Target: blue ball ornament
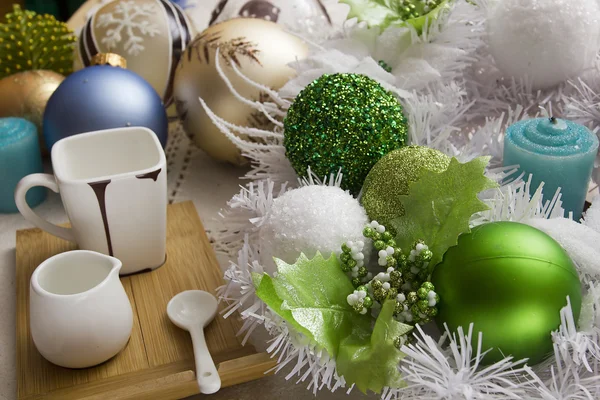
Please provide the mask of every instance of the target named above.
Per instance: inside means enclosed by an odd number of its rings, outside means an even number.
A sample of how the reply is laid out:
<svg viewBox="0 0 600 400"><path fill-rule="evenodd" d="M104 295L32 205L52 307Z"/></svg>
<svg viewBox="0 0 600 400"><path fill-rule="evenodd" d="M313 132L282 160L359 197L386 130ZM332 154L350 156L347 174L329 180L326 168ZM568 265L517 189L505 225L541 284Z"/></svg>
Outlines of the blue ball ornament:
<svg viewBox="0 0 600 400"><path fill-rule="evenodd" d="M133 126L146 127L154 131L164 149L166 144L168 131L168 121L166 111L160 97L151 85L137 74L124 68L107 65L94 65L73 73L64 80L49 99L45 111L43 121L43 133L45 142L49 150L59 140L73 135L92 131Z"/></svg>

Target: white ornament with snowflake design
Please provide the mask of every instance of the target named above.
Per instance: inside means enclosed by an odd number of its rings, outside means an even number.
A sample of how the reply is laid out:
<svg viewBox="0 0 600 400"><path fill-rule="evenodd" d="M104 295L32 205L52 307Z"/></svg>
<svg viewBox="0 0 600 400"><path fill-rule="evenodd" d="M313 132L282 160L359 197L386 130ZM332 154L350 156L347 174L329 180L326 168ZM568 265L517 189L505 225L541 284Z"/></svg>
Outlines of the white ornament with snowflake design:
<svg viewBox="0 0 600 400"><path fill-rule="evenodd" d="M97 19L97 26L101 28L108 27L105 37L101 39L101 42L106 44L109 48L113 48L125 38L124 48L129 54L138 55L145 49L144 44L144 36L153 37L161 32L159 28L153 21L147 18L158 11L153 4L139 4L134 1L123 1L116 5L114 11L106 14L99 15Z"/></svg>
<svg viewBox="0 0 600 400"><path fill-rule="evenodd" d="M76 50L75 71L89 65L92 57L97 53L117 53L127 60L127 68L137 73L150 83L163 98L165 105L170 105L172 98L172 81L175 67L188 44L196 33L184 12L178 5L168 0L115 0L102 3L92 14L81 31Z"/></svg>

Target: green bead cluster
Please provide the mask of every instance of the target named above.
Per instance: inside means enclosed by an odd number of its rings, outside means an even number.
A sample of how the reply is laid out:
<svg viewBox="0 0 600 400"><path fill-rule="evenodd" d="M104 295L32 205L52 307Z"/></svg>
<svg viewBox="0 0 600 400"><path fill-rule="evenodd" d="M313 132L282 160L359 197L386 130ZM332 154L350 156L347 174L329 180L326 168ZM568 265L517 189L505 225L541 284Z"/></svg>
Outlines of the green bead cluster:
<svg viewBox="0 0 600 400"><path fill-rule="evenodd" d="M427 14L438 7L442 2L442 0L400 0L396 6L399 13L402 19L406 21L407 20L418 18L422 16Z"/></svg>
<svg viewBox="0 0 600 400"><path fill-rule="evenodd" d="M65 75L69 74L72 70L73 60L73 46L77 39L73 33L66 24L57 20L52 15L41 15L31 11L22 10L18 5L14 5L13 12L6 15L6 23L0 25L0 78L16 73L31 70L50 70Z"/></svg>
<svg viewBox="0 0 600 400"><path fill-rule="evenodd" d="M429 279L430 275L428 266L433 256L433 254L423 242L421 241L415 243L408 257L405 265L401 266L401 271L406 281L413 287L419 287L421 284Z"/></svg>
<svg viewBox="0 0 600 400"><path fill-rule="evenodd" d="M379 66L387 72L390 73L392 72L392 67L383 60L379 60L378 63Z"/></svg>
<svg viewBox="0 0 600 400"><path fill-rule="evenodd" d="M429 322L437 313L438 296L433 285L429 280L429 272L428 267L433 254L423 242L417 242L406 256L398 246L390 232L386 231L385 227L374 221L363 230L363 235L372 241L374 247L378 252L379 258L378 262L379 266L386 268L386 272L379 273L371 279L371 275L364 264L364 257L362 253L364 242L349 242L342 245L342 253L340 257L341 268L346 272L350 273L355 290L346 298L355 311L364 314L375 305L382 305L387 299L396 301L395 316L399 321L414 324L421 324Z"/></svg>
<svg viewBox="0 0 600 400"><path fill-rule="evenodd" d="M350 274L352 279L352 282L355 288L368 280L368 271L364 263L364 255L362 251L364 247L364 241L355 242L350 241L342 245L342 252L340 256L340 262L342 270Z"/></svg>
<svg viewBox="0 0 600 400"><path fill-rule="evenodd" d="M395 338L393 343L395 347L399 350L400 350L402 346L411 344L415 342L416 341L414 336L406 334L407 335L402 335Z"/></svg>
<svg viewBox="0 0 600 400"><path fill-rule="evenodd" d="M375 250L378 251L379 257L379 265L383 267L387 266L392 267L405 265L406 261L406 257L402 253L401 249L397 245L393 237L392 233L386 230L385 227L379 224L375 221L374 221L363 229L363 236L372 240ZM382 252L386 252L385 257L382 256Z"/></svg>
<svg viewBox="0 0 600 400"><path fill-rule="evenodd" d="M395 314L401 321L414 324L424 324L428 322L437 315L438 310L436 306L439 302L439 297L435 291L435 287L431 282L427 281L422 283L417 291L409 291L406 295L402 294L398 295L396 302L396 307Z"/></svg>

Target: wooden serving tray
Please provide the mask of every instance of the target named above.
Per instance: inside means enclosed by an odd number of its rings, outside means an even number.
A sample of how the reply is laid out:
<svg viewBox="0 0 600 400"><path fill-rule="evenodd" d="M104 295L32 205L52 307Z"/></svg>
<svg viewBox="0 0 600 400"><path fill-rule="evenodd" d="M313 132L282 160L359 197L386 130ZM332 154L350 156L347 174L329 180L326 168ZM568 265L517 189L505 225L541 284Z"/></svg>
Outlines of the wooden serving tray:
<svg viewBox="0 0 600 400"><path fill-rule="evenodd" d="M182 398L198 393L191 340L188 333L174 326L166 316L166 304L176 294L187 289L201 289L213 293L223 283L220 269L193 202L169 205L167 231L167 263L157 270L121 278L134 310L134 323L132 335L126 348L111 360L92 368L76 370L55 366L44 359L36 349L29 332L29 287L31 274L39 264L53 255L77 248L73 244L36 229L17 231L16 252L17 314L16 324L18 400L49 399L103 399L156 399L165 400ZM206 330L206 340L222 381L222 388L260 378L275 365L265 353L257 353L249 346L242 346L238 339L239 322L234 318L223 319L219 314Z"/></svg>

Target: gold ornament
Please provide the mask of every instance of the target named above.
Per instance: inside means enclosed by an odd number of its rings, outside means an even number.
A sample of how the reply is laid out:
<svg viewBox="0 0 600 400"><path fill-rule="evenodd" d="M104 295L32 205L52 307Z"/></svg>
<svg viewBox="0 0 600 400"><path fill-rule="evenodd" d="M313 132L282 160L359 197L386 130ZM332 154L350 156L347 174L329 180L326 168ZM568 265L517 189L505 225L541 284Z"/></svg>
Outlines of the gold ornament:
<svg viewBox="0 0 600 400"><path fill-rule="evenodd" d="M282 87L296 73L288 64L307 55L308 49L305 43L298 38L284 31L280 25L260 19L245 19L239 18L213 25L196 37L185 52L175 74L174 91L176 106L186 132L199 147L216 160L225 161L237 165L243 165L247 163L240 151L213 123L198 100L200 96L215 114L233 124L261 128L268 128L270 122L259 112L235 98L217 71L215 55L219 47L219 65L235 89L242 97L259 101L268 101L268 95L244 81L232 68L232 63L245 76L251 80L276 90Z"/></svg>
<svg viewBox="0 0 600 400"><path fill-rule="evenodd" d="M64 76L52 71L37 70L35 71L26 71L12 75L0 80L0 118L7 117L19 117L24 118L34 123L38 130L42 152L46 152L42 134L42 127L44 111L47 103L50 97L65 78Z"/></svg>
<svg viewBox="0 0 600 400"><path fill-rule="evenodd" d="M75 51L75 60L74 69L78 70L91 65L93 57L100 53L112 53L120 56L126 61L127 69L136 73L149 82L163 100L166 107L172 105L172 84L176 66L183 52L195 34L191 23L178 5L168 0L115 0L102 5L93 13L82 29Z"/></svg>
<svg viewBox="0 0 600 400"><path fill-rule="evenodd" d="M72 71L73 43L77 40L75 36L65 23L59 21L50 15L39 15L32 11L22 10L19 5L13 5L13 12L6 15L6 24L0 24L0 79L15 73L32 70L51 70L66 75Z"/></svg>

